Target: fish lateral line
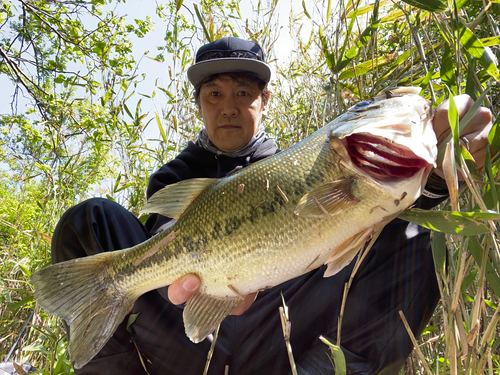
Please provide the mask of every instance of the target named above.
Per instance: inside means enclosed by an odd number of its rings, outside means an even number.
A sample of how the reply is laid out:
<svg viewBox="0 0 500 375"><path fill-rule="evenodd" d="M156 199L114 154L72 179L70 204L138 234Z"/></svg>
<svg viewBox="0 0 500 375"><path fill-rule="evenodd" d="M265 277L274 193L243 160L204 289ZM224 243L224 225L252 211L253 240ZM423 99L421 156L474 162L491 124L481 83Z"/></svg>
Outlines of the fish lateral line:
<svg viewBox="0 0 500 375"><path fill-rule="evenodd" d="M178 231L173 231L169 233L166 237L162 239L155 245L145 253L135 260L132 264L136 267L146 259L152 256L158 252L163 247L167 246L170 242L174 240L180 232L180 230L176 230Z"/></svg>

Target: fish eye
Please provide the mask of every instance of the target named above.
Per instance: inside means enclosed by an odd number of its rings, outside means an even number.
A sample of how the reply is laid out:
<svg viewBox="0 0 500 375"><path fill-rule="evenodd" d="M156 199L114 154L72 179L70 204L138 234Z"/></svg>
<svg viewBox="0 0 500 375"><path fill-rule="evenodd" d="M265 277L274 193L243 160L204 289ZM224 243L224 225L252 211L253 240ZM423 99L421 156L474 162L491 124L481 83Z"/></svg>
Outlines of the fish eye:
<svg viewBox="0 0 500 375"><path fill-rule="evenodd" d="M358 103L351 108L351 111L361 111L363 110L371 104L373 103L370 101L363 101Z"/></svg>

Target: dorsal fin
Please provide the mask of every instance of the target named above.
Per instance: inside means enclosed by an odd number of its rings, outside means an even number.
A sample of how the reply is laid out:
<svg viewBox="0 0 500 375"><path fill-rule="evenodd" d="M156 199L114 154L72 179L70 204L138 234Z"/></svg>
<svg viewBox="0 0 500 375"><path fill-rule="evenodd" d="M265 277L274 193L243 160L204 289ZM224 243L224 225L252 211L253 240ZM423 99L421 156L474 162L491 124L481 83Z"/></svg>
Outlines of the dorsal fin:
<svg viewBox="0 0 500 375"><path fill-rule="evenodd" d="M196 178L187 180L186 180L167 186L160 190L150 197L146 205L142 208L141 213L157 213L171 218L178 219L185 210L199 194L218 179L200 178Z"/></svg>

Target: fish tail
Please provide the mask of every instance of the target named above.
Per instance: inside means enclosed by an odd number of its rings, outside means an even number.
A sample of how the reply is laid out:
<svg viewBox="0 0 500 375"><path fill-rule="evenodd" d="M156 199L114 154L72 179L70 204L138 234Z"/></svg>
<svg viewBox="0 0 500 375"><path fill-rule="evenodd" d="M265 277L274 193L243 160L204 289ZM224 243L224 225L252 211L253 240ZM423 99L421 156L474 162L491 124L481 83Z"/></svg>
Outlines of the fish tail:
<svg viewBox="0 0 500 375"><path fill-rule="evenodd" d="M62 318L69 326L69 349L70 357L76 370L81 368L93 358L103 347L131 309L137 296L127 295L126 291L119 290L113 282L108 265L116 256L116 252L109 252L56 264L35 272L30 278L35 290L35 297L39 305L46 311Z"/></svg>

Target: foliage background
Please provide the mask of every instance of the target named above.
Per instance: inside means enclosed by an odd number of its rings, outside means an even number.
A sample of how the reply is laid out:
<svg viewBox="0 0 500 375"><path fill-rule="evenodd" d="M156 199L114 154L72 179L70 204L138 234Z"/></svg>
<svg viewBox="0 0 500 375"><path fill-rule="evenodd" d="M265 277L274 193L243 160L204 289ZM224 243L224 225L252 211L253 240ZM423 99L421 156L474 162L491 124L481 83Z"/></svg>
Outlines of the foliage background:
<svg viewBox="0 0 500 375"><path fill-rule="evenodd" d="M192 90L185 76L198 46L205 42L228 34L256 40L263 47L276 73L272 82L272 102L265 122L266 130L282 149L296 143L359 101L391 86L422 86L426 98L438 104L452 94L466 93L477 99L485 90L489 90L482 104L492 109L495 125L491 133L489 159L485 171L474 171L465 152L457 149L456 157L467 181L455 200L445 202L439 209L499 211L498 165L500 144L499 126L500 96L498 61L500 54L500 4L497 0L403 1L378 0L374 2L313 0L294 3L283 29L278 21L278 1L254 1L251 12L242 12L240 2L213 0L156 2L157 25L148 17L128 22L120 10L124 0L82 0L76 1L8 0L0 4L0 75L12 83L1 89L9 92L8 107L0 116L0 356L5 360L18 339L15 353L9 357L19 362L29 361L47 374L71 373L62 323L36 307L28 276L37 269L50 264L50 239L57 221L66 209L90 196L107 196L136 214L145 201L145 190L149 174L176 155L188 141L195 139L201 127L192 98ZM434 234L437 271L443 295L438 309L403 371L408 374L500 373L498 323L500 316L500 257L497 221L483 221L490 230L470 236ZM166 29L162 40L158 40L157 49L139 58L133 54L132 41L147 38L155 27ZM150 93L137 90L148 75L157 75L141 68L143 59L153 60L168 78L157 82ZM276 55L278 34L288 34L293 42L288 59ZM149 110L154 99L162 103L159 109ZM24 323L29 322L26 332L20 336Z"/></svg>

